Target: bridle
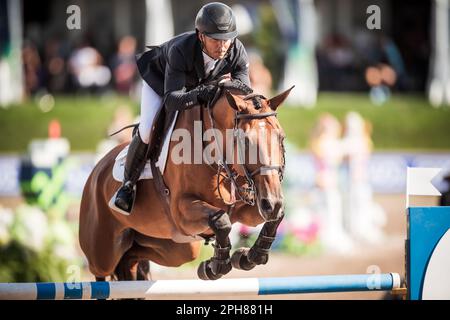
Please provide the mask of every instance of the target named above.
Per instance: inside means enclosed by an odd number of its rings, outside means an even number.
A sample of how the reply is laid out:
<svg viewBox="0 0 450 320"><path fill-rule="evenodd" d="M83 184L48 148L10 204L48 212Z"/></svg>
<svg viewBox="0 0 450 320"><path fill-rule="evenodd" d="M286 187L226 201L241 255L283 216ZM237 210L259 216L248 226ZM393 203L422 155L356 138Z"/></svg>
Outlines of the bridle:
<svg viewBox="0 0 450 320"><path fill-rule="evenodd" d="M282 160L281 165L273 165L260 167L251 172L248 169L245 164L245 144L240 136L238 124L240 120L249 120L262 119L277 115L276 111L254 114L243 114L236 111L234 119L233 136L234 140L233 143L237 140L237 151L239 159L239 163L244 173L243 177L247 186L240 186L237 181L239 174L231 169L218 146L218 140L216 134L216 130L215 121L212 112L212 107L221 95L224 87L219 86L213 99L206 104L207 112L216 145L216 149L219 153L219 159L216 164L217 166L217 186L220 198L225 204L230 206L230 210L234 207L237 202L241 201L250 206L254 206L257 193L257 189L253 178L261 174L262 170L274 170L278 171L280 183L283 181L285 162L285 150L283 140L280 141L282 152ZM230 181L231 189L231 197L230 201L225 200L220 190L220 176L226 180ZM266 99L261 95L252 93L242 98L246 101L250 100L257 101L260 106L259 99ZM234 195L237 194L238 198Z"/></svg>

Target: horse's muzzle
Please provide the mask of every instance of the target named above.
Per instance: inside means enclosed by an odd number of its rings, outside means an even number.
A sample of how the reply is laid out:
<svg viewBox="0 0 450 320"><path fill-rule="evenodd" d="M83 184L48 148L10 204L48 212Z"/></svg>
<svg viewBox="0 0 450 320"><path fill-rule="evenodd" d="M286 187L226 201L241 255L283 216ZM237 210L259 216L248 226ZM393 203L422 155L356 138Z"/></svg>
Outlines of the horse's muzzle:
<svg viewBox="0 0 450 320"><path fill-rule="evenodd" d="M261 216L263 217L266 222L269 221L273 221L277 220L281 217L282 213L283 203L281 199L262 198L258 200L258 205Z"/></svg>

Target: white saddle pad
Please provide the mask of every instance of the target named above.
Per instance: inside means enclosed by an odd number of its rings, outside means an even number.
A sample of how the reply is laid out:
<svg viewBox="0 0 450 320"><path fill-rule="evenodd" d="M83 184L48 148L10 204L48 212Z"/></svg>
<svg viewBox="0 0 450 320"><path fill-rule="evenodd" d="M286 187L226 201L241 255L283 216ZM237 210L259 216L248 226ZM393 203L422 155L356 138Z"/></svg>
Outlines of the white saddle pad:
<svg viewBox="0 0 450 320"><path fill-rule="evenodd" d="M165 138L160 156L157 161L156 165L160 170L163 175L164 173L168 155L170 140L178 115L178 110L175 115L174 119ZM128 145L116 156L112 174L113 174L113 177L116 181L123 182L124 176L124 170L126 158L128 151L129 145ZM147 161L146 165L139 178L139 180L146 179L152 179L153 175L150 164L150 161Z"/></svg>

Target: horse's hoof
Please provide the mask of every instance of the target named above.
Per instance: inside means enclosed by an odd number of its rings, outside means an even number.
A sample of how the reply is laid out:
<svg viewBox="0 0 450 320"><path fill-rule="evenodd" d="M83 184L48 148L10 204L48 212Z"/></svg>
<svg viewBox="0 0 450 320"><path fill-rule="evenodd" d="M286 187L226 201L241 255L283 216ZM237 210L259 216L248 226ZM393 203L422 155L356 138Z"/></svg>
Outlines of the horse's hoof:
<svg viewBox="0 0 450 320"><path fill-rule="evenodd" d="M231 262L232 266L236 269L243 270L247 271L253 269L256 265L256 264L249 261L248 258L248 253L250 249L248 248L238 248L233 254L231 258Z"/></svg>
<svg viewBox="0 0 450 320"><path fill-rule="evenodd" d="M250 249L247 255L247 259L252 263L258 265L263 265L267 263L269 258L269 256L268 254L259 252L253 248L251 249Z"/></svg>
<svg viewBox="0 0 450 320"><path fill-rule="evenodd" d="M225 275L229 273L232 269L232 267L230 259L228 259L225 261L219 261L212 259L211 262L211 269L215 275L216 274Z"/></svg>
<svg viewBox="0 0 450 320"><path fill-rule="evenodd" d="M150 267L149 261L140 261L137 268L137 280L143 280L147 281L151 280Z"/></svg>
<svg viewBox="0 0 450 320"><path fill-rule="evenodd" d="M201 262L198 268L197 273L198 277L202 280L216 280L222 277L222 274L214 274L209 266L209 260Z"/></svg>

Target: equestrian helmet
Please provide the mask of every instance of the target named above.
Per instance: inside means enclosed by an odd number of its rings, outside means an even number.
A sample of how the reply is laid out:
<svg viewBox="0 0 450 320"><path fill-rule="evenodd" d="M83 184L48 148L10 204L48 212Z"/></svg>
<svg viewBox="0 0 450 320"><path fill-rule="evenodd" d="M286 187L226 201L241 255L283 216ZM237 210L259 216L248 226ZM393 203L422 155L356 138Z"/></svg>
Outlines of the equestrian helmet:
<svg viewBox="0 0 450 320"><path fill-rule="evenodd" d="M217 40L227 40L234 39L238 34L236 28L236 20L232 9L228 6L219 2L213 2L203 6L199 11L196 17L195 23L195 27L197 31Z"/></svg>

